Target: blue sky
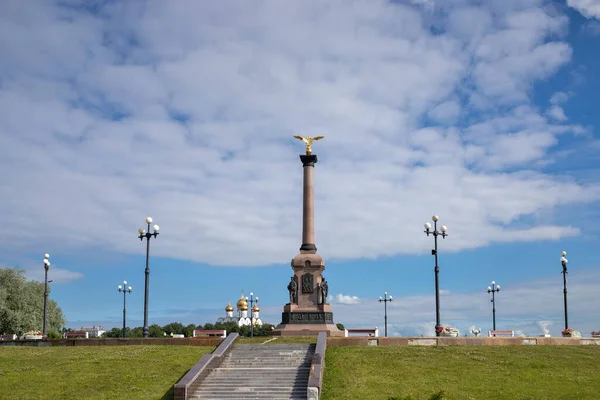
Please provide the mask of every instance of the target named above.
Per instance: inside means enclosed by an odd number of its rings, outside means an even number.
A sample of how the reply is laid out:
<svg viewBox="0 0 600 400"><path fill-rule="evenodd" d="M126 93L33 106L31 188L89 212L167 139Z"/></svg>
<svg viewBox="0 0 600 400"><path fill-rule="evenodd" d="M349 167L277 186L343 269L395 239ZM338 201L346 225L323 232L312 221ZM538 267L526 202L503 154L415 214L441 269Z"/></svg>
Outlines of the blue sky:
<svg viewBox="0 0 600 400"><path fill-rule="evenodd" d="M560 251L569 251L569 325L585 335L600 328L598 297L600 273L596 253L600 196L598 166L600 1L570 0L566 3L535 0L475 1L462 0L362 1L223 1L213 4L191 1L32 1L4 1L0 7L0 218L0 266L22 266L32 279L43 279L42 254L51 253L52 297L60 303L72 328L86 325L121 326L122 298L115 288L125 279L134 288L128 302L129 326L142 325L145 246L135 236L148 215L162 228L151 244L150 323L213 323L243 291L259 295L263 322L279 323L292 260L301 243L301 145L291 135L326 135L316 145L316 245L325 260L335 320L350 327L383 326L383 306L375 300L386 291L395 297L388 309L389 332L404 335L432 335L435 319L432 238L424 235L422 226L436 213L451 235L440 244L441 323L457 327L464 333L472 326L491 329L491 306L486 288L493 279L503 287L497 298L497 327L536 336L546 328L558 336L563 323Z"/></svg>

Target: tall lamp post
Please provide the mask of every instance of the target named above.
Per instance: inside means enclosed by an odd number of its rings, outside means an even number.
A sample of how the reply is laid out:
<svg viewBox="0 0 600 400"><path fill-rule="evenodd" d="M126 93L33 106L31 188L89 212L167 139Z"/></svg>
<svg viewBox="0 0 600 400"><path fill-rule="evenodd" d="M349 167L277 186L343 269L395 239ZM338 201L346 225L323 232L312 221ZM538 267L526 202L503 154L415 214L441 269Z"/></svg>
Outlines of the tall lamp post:
<svg viewBox="0 0 600 400"><path fill-rule="evenodd" d="M44 295L43 318L43 335L45 338L46 334L47 311L48 289L48 272L50 265L51 265L49 261L50 256L47 252L44 256L44 258L43 262L45 273L45 280Z"/></svg>
<svg viewBox="0 0 600 400"><path fill-rule="evenodd" d="M488 286L487 291L487 292L492 294L492 297L490 301L492 302L493 306L493 329L495 332L496 328L496 317L495 298L495 294L500 291L500 285L496 285L495 281L491 281L491 286Z"/></svg>
<svg viewBox="0 0 600 400"><path fill-rule="evenodd" d="M392 296L390 295L388 299L387 294L387 292L384 292L384 296L383 298L380 296L378 301L384 303L384 318L385 324L384 322L385 330L385 337L387 337L387 302L392 302L393 300Z"/></svg>
<svg viewBox="0 0 600 400"><path fill-rule="evenodd" d="M439 281L438 250L437 239L440 235L444 240L447 235L447 227L444 225L441 226L440 231L437 230L437 223L439 218L436 214L431 218L434 223L433 232L431 229L432 227L430 223L424 224L426 236L433 235L434 239L434 248L431 254L435 256L435 266L434 270L435 274L435 278L436 320L435 330L436 332L436 336L440 336L441 331L442 327L440 321L440 314L439 291Z"/></svg>
<svg viewBox="0 0 600 400"><path fill-rule="evenodd" d="M146 220L147 226L147 230L143 228L138 228L139 235L138 237L142 242L145 237L147 241L146 250L146 256L145 279L144 308L144 314L143 337L147 338L149 334L148 319L148 308L149 286L149 274L150 276L149 263L150 239L152 237L156 238L159 233L159 226L154 224L153 229L153 233L150 233L150 225L153 221L151 217L147 217Z"/></svg>
<svg viewBox="0 0 600 400"><path fill-rule="evenodd" d="M123 281L123 286L119 285L118 286L118 293L122 292L123 294L124 303L123 310L123 322L122 337L125 338L126 336L126 294L132 292L132 288L131 286L127 286L127 281Z"/></svg>
<svg viewBox="0 0 600 400"><path fill-rule="evenodd" d="M566 275L568 274L567 267L568 260L565 258L567 253L565 252L567 251L562 251L560 260L562 265L563 282L564 306L564 314L565 326L565 330L568 329L568 320L567 299L567 280Z"/></svg>
<svg viewBox="0 0 600 400"><path fill-rule="evenodd" d="M253 337L253 328L254 324L253 317L253 313L252 309L254 304L258 304L259 299L258 296L254 297L252 291L250 294L250 298L246 297L246 299L249 303L250 313L250 328L251 332L250 333L250 337Z"/></svg>

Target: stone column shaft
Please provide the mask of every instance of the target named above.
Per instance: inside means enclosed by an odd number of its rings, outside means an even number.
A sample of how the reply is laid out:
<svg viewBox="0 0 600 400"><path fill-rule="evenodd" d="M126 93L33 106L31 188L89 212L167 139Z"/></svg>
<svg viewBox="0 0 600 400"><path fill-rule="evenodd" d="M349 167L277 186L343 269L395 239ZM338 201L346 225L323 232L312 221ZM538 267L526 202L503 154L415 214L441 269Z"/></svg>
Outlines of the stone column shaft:
<svg viewBox="0 0 600 400"><path fill-rule="evenodd" d="M314 226L314 165L317 161L317 155L301 155L300 157L303 164L303 218L302 245L300 249L301 251L312 252L316 252Z"/></svg>

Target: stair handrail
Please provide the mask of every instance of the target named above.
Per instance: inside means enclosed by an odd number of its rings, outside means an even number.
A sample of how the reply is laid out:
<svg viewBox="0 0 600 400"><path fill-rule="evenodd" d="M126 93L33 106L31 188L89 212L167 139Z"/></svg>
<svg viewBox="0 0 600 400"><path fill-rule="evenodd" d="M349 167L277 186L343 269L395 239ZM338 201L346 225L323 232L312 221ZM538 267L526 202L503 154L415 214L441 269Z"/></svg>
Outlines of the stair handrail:
<svg viewBox="0 0 600 400"><path fill-rule="evenodd" d="M325 356L327 341L327 332L323 331L318 333L315 351L312 357L309 379L308 381L307 396L308 400L320 400L325 363Z"/></svg>

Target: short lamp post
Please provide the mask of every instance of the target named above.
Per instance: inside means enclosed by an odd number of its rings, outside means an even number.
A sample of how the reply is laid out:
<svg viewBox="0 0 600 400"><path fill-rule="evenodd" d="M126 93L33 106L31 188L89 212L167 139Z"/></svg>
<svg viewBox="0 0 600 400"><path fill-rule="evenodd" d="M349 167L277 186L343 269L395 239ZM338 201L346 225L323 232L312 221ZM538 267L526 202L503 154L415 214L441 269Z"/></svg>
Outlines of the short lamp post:
<svg viewBox="0 0 600 400"><path fill-rule="evenodd" d="M568 274L567 267L568 260L565 258L567 254L566 251L562 251L560 261L561 261L563 278L563 285L564 307L564 312L565 330L569 329L568 328L568 319L567 298L567 280L566 275Z"/></svg>
<svg viewBox="0 0 600 400"><path fill-rule="evenodd" d="M259 299L258 296L254 297L252 292L250 292L250 298L246 297L246 301L247 300L249 304L250 314L250 337L253 337L253 329L254 325L253 316L253 306L254 304L258 304Z"/></svg>
<svg viewBox="0 0 600 400"><path fill-rule="evenodd" d="M432 227L430 223L424 224L426 236L433 235L434 239L434 248L431 254L435 256L435 266L434 270L435 274L435 289L436 311L436 323L435 328L436 336L440 336L442 328L440 321L440 311L439 288L439 281L438 250L438 241L437 239L440 235L444 240L447 235L447 227L444 225L441 226L440 231L437 230L437 223L439 218L436 214L431 218L434 223L433 232L431 229Z"/></svg>
<svg viewBox="0 0 600 400"><path fill-rule="evenodd" d="M384 296L383 298L380 296L378 301L381 303L382 301L384 304L384 322L385 336L386 338L388 334L387 331L387 304L388 302L392 302L393 300L392 296L390 295L388 299L387 294L387 292L384 292Z"/></svg>
<svg viewBox="0 0 600 400"><path fill-rule="evenodd" d="M147 241L146 248L146 256L145 279L144 306L144 314L143 337L147 338L149 334L148 319L148 308L149 286L149 277L150 273L149 266L150 238L152 237L156 238L159 233L159 226L154 224L153 229L153 233L150 233L150 225L153 221L151 217L147 217L146 220L147 226L147 230L143 228L138 228L139 235L138 237L142 242L145 237Z"/></svg>
<svg viewBox="0 0 600 400"><path fill-rule="evenodd" d="M488 286L487 291L487 292L492 294L492 297L490 301L492 302L493 308L493 329L495 332L496 328L496 317L495 298L495 294L499 292L500 290L500 285L496 285L495 281L491 281L491 286Z"/></svg>
<svg viewBox="0 0 600 400"><path fill-rule="evenodd" d="M44 265L45 275L44 297L43 314L43 335L45 338L47 331L47 311L48 289L48 272L50 265L51 265L49 261L50 256L47 252L44 256L43 265Z"/></svg>
<svg viewBox="0 0 600 400"><path fill-rule="evenodd" d="M127 281L123 281L123 286L119 285L118 286L118 291L119 293L123 292L123 299L124 303L123 310L123 322L122 337L125 338L126 336L126 297L127 293L131 293L132 292L132 288L131 286L127 286Z"/></svg>

